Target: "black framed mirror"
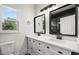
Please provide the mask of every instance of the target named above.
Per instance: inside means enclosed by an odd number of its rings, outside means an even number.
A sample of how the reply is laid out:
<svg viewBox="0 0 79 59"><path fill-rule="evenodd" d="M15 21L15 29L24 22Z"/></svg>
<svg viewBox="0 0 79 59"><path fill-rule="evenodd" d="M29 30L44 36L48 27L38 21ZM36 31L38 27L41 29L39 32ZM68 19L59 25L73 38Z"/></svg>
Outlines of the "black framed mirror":
<svg viewBox="0 0 79 59"><path fill-rule="evenodd" d="M50 12L50 22L49 20L50 24L49 22L50 32L49 30L50 34L53 34L59 35L72 36L77 36L77 6L74 4L70 5L72 4L68 4L68 5L63 6L57 9Z"/></svg>
<svg viewBox="0 0 79 59"><path fill-rule="evenodd" d="M34 33L45 34L46 33L46 29L45 18L45 14L41 14L43 15L39 15L35 17L34 18Z"/></svg>

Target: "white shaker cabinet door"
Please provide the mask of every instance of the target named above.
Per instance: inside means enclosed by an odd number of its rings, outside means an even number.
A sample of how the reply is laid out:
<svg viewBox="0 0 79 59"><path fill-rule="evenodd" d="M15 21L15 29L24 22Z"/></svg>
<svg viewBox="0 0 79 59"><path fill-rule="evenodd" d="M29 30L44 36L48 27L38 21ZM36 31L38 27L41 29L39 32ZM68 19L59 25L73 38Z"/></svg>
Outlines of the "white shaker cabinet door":
<svg viewBox="0 0 79 59"><path fill-rule="evenodd" d="M33 47L32 39L30 38L28 38L28 42L27 53L31 54L32 52L31 51Z"/></svg>

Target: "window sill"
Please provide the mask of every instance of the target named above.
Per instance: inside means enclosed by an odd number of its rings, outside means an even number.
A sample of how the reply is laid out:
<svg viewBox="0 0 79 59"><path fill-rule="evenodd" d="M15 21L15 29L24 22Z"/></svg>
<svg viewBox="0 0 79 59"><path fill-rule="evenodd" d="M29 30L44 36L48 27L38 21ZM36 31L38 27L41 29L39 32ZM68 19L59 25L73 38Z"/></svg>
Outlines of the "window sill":
<svg viewBox="0 0 79 59"><path fill-rule="evenodd" d="M19 33L19 31L17 30L2 30L4 31L0 31L0 35L1 33L4 34L10 34Z"/></svg>

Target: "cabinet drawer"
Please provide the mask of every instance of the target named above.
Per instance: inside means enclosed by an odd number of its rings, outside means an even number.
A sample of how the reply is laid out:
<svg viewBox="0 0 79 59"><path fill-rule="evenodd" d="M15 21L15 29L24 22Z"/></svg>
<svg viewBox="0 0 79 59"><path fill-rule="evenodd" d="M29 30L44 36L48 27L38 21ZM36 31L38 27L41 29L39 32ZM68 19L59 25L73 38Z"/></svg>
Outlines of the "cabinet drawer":
<svg viewBox="0 0 79 59"><path fill-rule="evenodd" d="M39 55L41 54L37 52L33 49L31 54L34 55Z"/></svg>
<svg viewBox="0 0 79 59"><path fill-rule="evenodd" d="M39 41L35 40L33 40L33 46L38 48L42 48L40 47L43 46L43 43Z"/></svg>
<svg viewBox="0 0 79 59"><path fill-rule="evenodd" d="M46 55L59 55L56 51L52 50L50 50L46 49Z"/></svg>
<svg viewBox="0 0 79 59"><path fill-rule="evenodd" d="M28 49L30 53L34 55L39 55L37 54L42 55L71 55L71 51L65 49L51 44L45 43L47 42L42 42L38 40L33 39L29 39L28 42ZM32 48L32 49L31 50L31 48Z"/></svg>
<svg viewBox="0 0 79 59"><path fill-rule="evenodd" d="M40 47L34 47L33 45L33 47L37 53L39 53L41 55L45 55L46 53L46 49L44 49Z"/></svg>
<svg viewBox="0 0 79 59"><path fill-rule="evenodd" d="M57 55L59 54L55 51L56 50L51 48L53 47L48 44L43 42L42 42L38 42L40 43L39 47L42 51L44 56L45 55Z"/></svg>
<svg viewBox="0 0 79 59"><path fill-rule="evenodd" d="M28 43L32 43L33 40L30 38L28 38Z"/></svg>
<svg viewBox="0 0 79 59"><path fill-rule="evenodd" d="M56 48L57 53L64 55L70 55L72 53L70 51L60 48L56 47L55 50Z"/></svg>
<svg viewBox="0 0 79 59"><path fill-rule="evenodd" d="M64 55L70 55L72 53L70 51L59 47L52 45L48 44L47 43L46 48L51 51L55 51L57 54L58 56L58 54L61 55L59 54Z"/></svg>
<svg viewBox="0 0 79 59"><path fill-rule="evenodd" d="M33 47L31 50L31 54L34 55L40 55L40 53L36 51L38 50Z"/></svg>

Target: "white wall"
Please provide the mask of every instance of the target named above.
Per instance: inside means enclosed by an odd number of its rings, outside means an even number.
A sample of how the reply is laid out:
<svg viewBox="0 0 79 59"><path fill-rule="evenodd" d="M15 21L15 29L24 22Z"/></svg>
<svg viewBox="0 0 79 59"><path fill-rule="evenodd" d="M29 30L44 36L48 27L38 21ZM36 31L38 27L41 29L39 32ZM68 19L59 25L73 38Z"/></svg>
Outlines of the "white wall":
<svg viewBox="0 0 79 59"><path fill-rule="evenodd" d="M6 34L4 33L2 34L0 33L0 42L12 41L12 40L15 41L15 51L14 51L15 54L25 54L27 52L27 41L26 41L25 34L31 34L31 35L34 34L33 18L34 18L34 6L33 5L30 5L30 4L24 5L23 4L21 5L21 4L9 4L7 5L6 3L5 6L9 6L9 7L15 8L17 10L17 19L19 21L19 31L20 33L12 33L10 34L10 33L7 33ZM26 22L29 21L29 23ZM21 33L21 34L20 34Z"/></svg>
<svg viewBox="0 0 79 59"><path fill-rule="evenodd" d="M19 26L19 31L22 33L29 34L33 34L34 32L33 17L34 19L34 9L33 5L26 5L26 7L21 7L23 8L19 10L18 13ZM27 23L28 22L30 23Z"/></svg>
<svg viewBox="0 0 79 59"><path fill-rule="evenodd" d="M34 35L34 20L33 22L34 14L34 6L32 5L27 5L23 6L21 8L21 5L18 11L18 15L17 19L19 20L19 32L22 33L27 34ZM22 47L21 50L22 52L19 54L24 54L27 49L25 48L27 44L26 39L25 42L24 42ZM27 23L28 22L30 23Z"/></svg>

